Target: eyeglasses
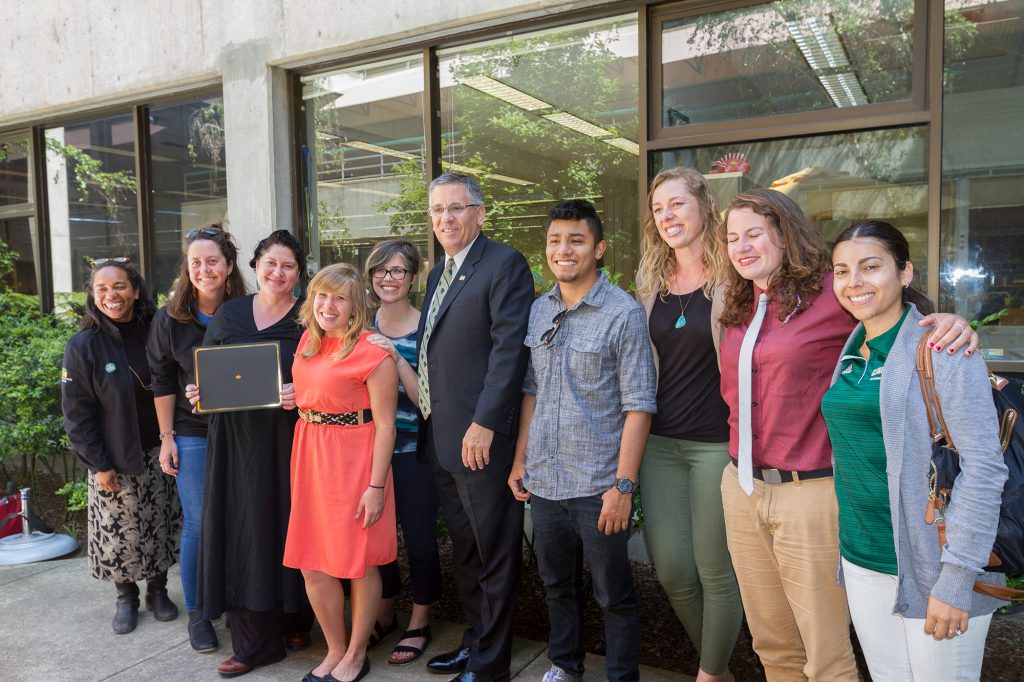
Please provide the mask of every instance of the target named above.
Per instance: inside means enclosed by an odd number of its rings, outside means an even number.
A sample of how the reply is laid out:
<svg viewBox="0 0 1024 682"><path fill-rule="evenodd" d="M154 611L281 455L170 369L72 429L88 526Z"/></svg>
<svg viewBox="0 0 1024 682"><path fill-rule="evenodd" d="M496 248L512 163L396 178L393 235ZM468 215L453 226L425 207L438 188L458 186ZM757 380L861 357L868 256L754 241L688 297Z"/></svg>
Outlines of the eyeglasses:
<svg viewBox="0 0 1024 682"><path fill-rule="evenodd" d="M556 314L552 320L552 327L543 334L540 339L541 343L547 345L551 343L558 331L562 322L567 314L568 309L565 309Z"/></svg>
<svg viewBox="0 0 1024 682"><path fill-rule="evenodd" d="M432 206L428 209L431 216L437 218L442 216L446 210L453 216L461 216L468 208L475 207L479 207L483 205L479 203L468 204L456 203L445 206Z"/></svg>
<svg viewBox="0 0 1024 682"><path fill-rule="evenodd" d="M107 257L103 258L92 259L91 268L94 270L110 265L123 265L131 262L130 257Z"/></svg>
<svg viewBox="0 0 1024 682"><path fill-rule="evenodd" d="M389 269L382 267L372 269L371 274L374 279L385 279L389 274L393 280L399 281L404 280L409 271L406 268L396 267Z"/></svg>
<svg viewBox="0 0 1024 682"><path fill-rule="evenodd" d="M222 228L216 227L204 227L191 230L185 234L185 240L190 241L196 239L201 234L211 237L217 236L223 232Z"/></svg>

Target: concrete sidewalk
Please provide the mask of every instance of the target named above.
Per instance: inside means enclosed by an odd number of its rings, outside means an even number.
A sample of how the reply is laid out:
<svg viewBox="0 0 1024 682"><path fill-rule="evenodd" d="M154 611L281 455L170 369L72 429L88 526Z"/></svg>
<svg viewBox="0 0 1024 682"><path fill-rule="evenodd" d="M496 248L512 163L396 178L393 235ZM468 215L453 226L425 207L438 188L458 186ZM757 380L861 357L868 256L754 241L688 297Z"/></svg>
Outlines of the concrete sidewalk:
<svg viewBox="0 0 1024 682"><path fill-rule="evenodd" d="M114 610L114 586L90 578L84 555L69 559L10 567L0 567L0 613L4 614L0 634L0 679L5 682L45 680L221 680L215 671L218 663L230 655L230 634L221 623L217 627L221 642L221 651L205 655L196 653L189 647L184 612L175 622L157 623L143 606L140 612L138 629L129 635L113 635L110 624ZM461 625L433 621L434 641L423 660L405 668L387 665L386 658L399 635L393 635L371 653L372 670L367 680L427 680L443 682L451 677L429 675L425 667L426 657L455 648L463 631ZM289 655L286 661L253 671L242 678L247 682L266 680L299 680L323 659L324 643L318 631L314 631L312 648ZM540 681L549 666L544 643L519 639L514 642L512 670L515 679ZM645 682L687 681L695 678L642 666L641 677ZM586 681L603 680L604 659L588 655ZM184 605L176 566L169 575L169 592L180 609Z"/></svg>

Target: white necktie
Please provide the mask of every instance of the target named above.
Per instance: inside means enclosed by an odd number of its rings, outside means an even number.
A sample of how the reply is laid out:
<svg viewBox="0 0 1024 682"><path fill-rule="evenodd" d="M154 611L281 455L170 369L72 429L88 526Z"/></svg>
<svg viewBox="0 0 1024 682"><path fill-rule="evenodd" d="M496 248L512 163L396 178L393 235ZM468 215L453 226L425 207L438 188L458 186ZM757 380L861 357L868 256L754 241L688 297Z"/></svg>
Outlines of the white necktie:
<svg viewBox="0 0 1024 682"><path fill-rule="evenodd" d="M752 391L752 357L755 344L765 315L767 304L766 294L762 293L759 298L756 312L744 336L740 351L738 366L739 398L739 438L738 459L739 485L748 496L753 492L751 407Z"/></svg>

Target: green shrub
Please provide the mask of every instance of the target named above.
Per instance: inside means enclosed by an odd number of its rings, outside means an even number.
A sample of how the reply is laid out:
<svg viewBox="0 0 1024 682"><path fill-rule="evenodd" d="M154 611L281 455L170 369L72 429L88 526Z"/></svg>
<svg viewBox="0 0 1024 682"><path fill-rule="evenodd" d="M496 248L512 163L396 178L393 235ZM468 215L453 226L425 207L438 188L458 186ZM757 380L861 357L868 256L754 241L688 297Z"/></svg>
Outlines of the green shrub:
<svg viewBox="0 0 1024 682"><path fill-rule="evenodd" d="M88 505L88 485L86 479L78 479L73 481L70 481L56 491L57 494L67 497L67 505L66 507L68 512L76 512L86 509Z"/></svg>
<svg viewBox="0 0 1024 682"><path fill-rule="evenodd" d="M70 449L63 427L60 400L60 372L65 343L75 330L72 323L39 313L38 304L29 304L30 297L7 293L0 296L0 392L4 399L0 414L0 463L8 479L12 478L7 465L20 456L20 483L38 484L36 466L41 464L53 474L68 479L66 456Z"/></svg>

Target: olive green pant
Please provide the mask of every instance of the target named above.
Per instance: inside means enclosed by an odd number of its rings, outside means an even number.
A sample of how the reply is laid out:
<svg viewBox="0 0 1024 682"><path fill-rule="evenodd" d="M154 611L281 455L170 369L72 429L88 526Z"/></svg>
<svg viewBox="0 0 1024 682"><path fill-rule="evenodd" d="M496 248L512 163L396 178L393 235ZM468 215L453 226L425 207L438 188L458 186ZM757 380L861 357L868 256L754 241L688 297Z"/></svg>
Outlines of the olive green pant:
<svg viewBox="0 0 1024 682"><path fill-rule="evenodd" d="M726 672L736 642L743 615L739 592L727 546L720 486L723 471L729 460L728 443L703 443L650 435L639 475L644 526L659 580L670 600L675 612L700 654L700 668L710 675Z"/></svg>

